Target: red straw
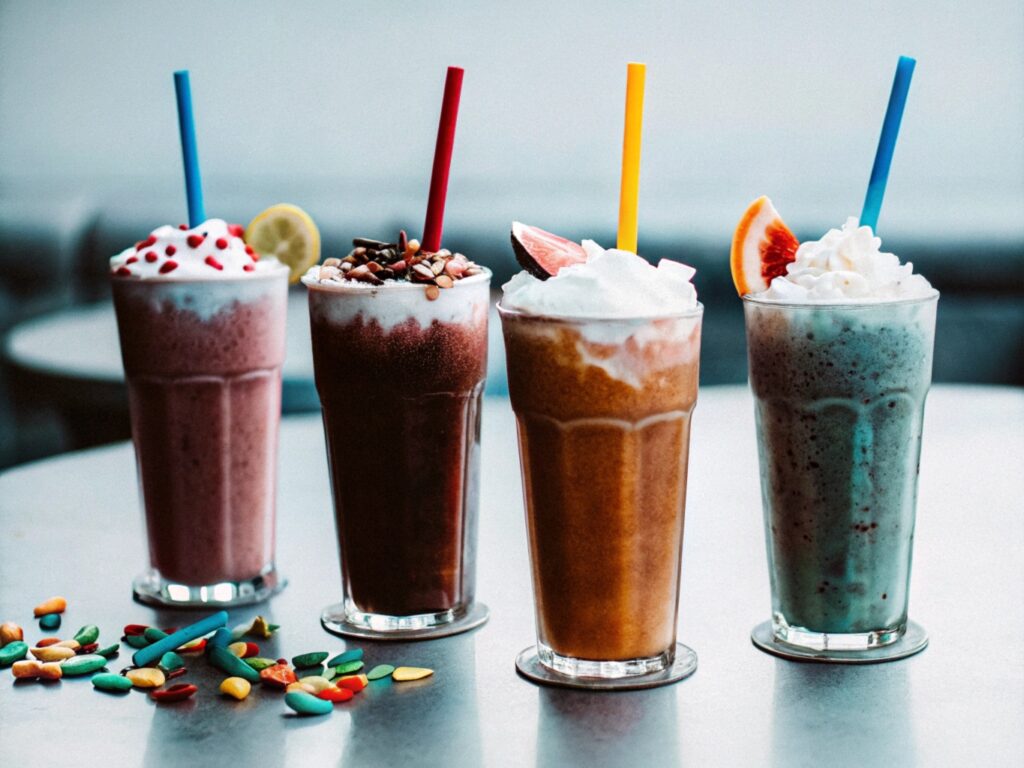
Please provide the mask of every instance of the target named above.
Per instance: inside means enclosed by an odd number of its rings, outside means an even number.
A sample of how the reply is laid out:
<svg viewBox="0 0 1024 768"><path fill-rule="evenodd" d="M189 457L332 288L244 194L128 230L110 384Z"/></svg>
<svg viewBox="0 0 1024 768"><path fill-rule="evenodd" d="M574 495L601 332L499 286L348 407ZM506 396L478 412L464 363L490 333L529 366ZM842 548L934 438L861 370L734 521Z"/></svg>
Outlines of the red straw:
<svg viewBox="0 0 1024 768"><path fill-rule="evenodd" d="M464 69L457 67L448 67L434 157L422 246L426 252L437 252L441 246L445 204Z"/></svg>

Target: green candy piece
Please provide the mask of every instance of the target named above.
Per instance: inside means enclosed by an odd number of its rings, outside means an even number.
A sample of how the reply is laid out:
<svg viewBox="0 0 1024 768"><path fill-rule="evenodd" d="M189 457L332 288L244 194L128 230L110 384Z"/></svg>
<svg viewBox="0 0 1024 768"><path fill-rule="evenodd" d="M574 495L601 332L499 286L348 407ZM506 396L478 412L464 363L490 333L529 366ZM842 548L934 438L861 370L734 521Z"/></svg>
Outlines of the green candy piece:
<svg viewBox="0 0 1024 768"><path fill-rule="evenodd" d="M391 676L395 669L394 665L382 664L374 667L367 674L367 679L371 681L386 678Z"/></svg>
<svg viewBox="0 0 1024 768"><path fill-rule="evenodd" d="M124 642L133 648L138 649L144 648L151 644L151 641L147 640L144 635L129 635L124 638Z"/></svg>
<svg viewBox="0 0 1024 768"><path fill-rule="evenodd" d="M351 648L339 654L327 662L327 666L336 666L350 662L360 660L363 658L363 649L359 648Z"/></svg>
<svg viewBox="0 0 1024 768"><path fill-rule="evenodd" d="M210 651L209 656L210 662L216 667L230 676L241 677L251 683L257 683L261 680L259 672L226 649L219 647L213 647Z"/></svg>
<svg viewBox="0 0 1024 768"><path fill-rule="evenodd" d="M92 673L102 669L106 665L107 661L105 657L98 654L84 654L66 659L61 665L62 677L79 676Z"/></svg>
<svg viewBox="0 0 1024 768"><path fill-rule="evenodd" d="M61 623L61 616L57 613L53 613L51 614L47 614L40 617L39 622L40 628L47 630L54 630L60 627Z"/></svg>
<svg viewBox="0 0 1024 768"><path fill-rule="evenodd" d="M110 692L125 692L130 691L133 687L132 681L126 677L121 675L110 673L100 673L94 675L91 679L92 684L99 690Z"/></svg>
<svg viewBox="0 0 1024 768"><path fill-rule="evenodd" d="M97 641L100 633L99 628L95 625L85 625L74 635L73 639L81 645L89 645Z"/></svg>
<svg viewBox="0 0 1024 768"><path fill-rule="evenodd" d="M109 659L119 654L120 646L119 642L103 648L98 649L95 653Z"/></svg>
<svg viewBox="0 0 1024 768"><path fill-rule="evenodd" d="M295 691L285 694L285 704L300 715L307 716L312 716L330 714L333 710L334 706L332 702L317 697L303 691Z"/></svg>
<svg viewBox="0 0 1024 768"><path fill-rule="evenodd" d="M0 668L7 667L11 665L15 662L25 658L29 648L28 644L22 641L12 641L2 648L0 648Z"/></svg>
<svg viewBox="0 0 1024 768"><path fill-rule="evenodd" d="M280 627L280 625L271 623L267 625L268 632L272 633L276 632Z"/></svg>
<svg viewBox="0 0 1024 768"><path fill-rule="evenodd" d="M293 657L292 662L295 669L305 669L320 665L328 658L328 652L313 652L303 654Z"/></svg>
<svg viewBox="0 0 1024 768"><path fill-rule="evenodd" d="M362 660L356 660L340 664L334 667L335 676L348 675L356 672L363 668L364 664Z"/></svg>
<svg viewBox="0 0 1024 768"><path fill-rule="evenodd" d="M159 667L166 671L172 671L184 667L186 662L176 653L172 651L167 651L161 658L159 662Z"/></svg>
<svg viewBox="0 0 1024 768"><path fill-rule="evenodd" d="M154 627L147 627L143 635L150 645L153 643L168 637L168 633Z"/></svg>
<svg viewBox="0 0 1024 768"><path fill-rule="evenodd" d="M271 666L273 666L277 663L275 659L271 659L259 657L251 657L242 660L245 663L257 671L260 671Z"/></svg>

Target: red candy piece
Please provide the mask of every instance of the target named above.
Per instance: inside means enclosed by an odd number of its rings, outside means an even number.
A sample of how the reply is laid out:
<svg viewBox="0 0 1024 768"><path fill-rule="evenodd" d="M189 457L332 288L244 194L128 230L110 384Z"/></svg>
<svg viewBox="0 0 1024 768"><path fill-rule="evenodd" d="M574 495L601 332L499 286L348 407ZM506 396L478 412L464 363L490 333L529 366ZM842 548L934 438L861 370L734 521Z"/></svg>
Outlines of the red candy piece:
<svg viewBox="0 0 1024 768"><path fill-rule="evenodd" d="M164 274L168 273L172 271L178 267L178 263L172 260L168 260L159 268L159 273Z"/></svg>
<svg viewBox="0 0 1024 768"><path fill-rule="evenodd" d="M223 265L213 256L211 255L206 257L205 262L207 265L218 270L223 270Z"/></svg>
<svg viewBox="0 0 1024 768"><path fill-rule="evenodd" d="M139 261L137 256L132 256L127 259L125 263L128 264L133 264Z"/></svg>
<svg viewBox="0 0 1024 768"><path fill-rule="evenodd" d="M252 642L246 642L246 647L245 651L242 656L242 658L250 658L255 657L259 655L259 649L258 645Z"/></svg>
<svg viewBox="0 0 1024 768"><path fill-rule="evenodd" d="M297 681L294 671L286 664L279 663L261 670L259 674L262 682L267 685L280 688L284 688Z"/></svg>
<svg viewBox="0 0 1024 768"><path fill-rule="evenodd" d="M149 251L145 254L145 258L148 263L152 263L158 260L158 255L153 251Z"/></svg>
<svg viewBox="0 0 1024 768"><path fill-rule="evenodd" d="M337 681L336 685L340 688L351 690L353 693L358 692L364 689L366 685L361 676L346 676Z"/></svg>
<svg viewBox="0 0 1024 768"><path fill-rule="evenodd" d="M354 692L347 688L338 688L330 687L322 690L316 694L318 698L336 703L349 701L355 696Z"/></svg>
<svg viewBox="0 0 1024 768"><path fill-rule="evenodd" d="M198 642L195 646L191 646L187 648L180 648L176 650L180 653L192 653L204 651L207 641L205 638Z"/></svg>
<svg viewBox="0 0 1024 768"><path fill-rule="evenodd" d="M195 248L199 247L203 242L205 238L201 235L194 234L187 237L187 243L190 247Z"/></svg>
<svg viewBox="0 0 1024 768"><path fill-rule="evenodd" d="M115 274L118 276L129 276L133 273L126 267L122 266L116 270Z"/></svg>
<svg viewBox="0 0 1024 768"><path fill-rule="evenodd" d="M183 675L187 673L187 668L181 667L170 671L165 674L165 679L168 680L174 679Z"/></svg>
<svg viewBox="0 0 1024 768"><path fill-rule="evenodd" d="M165 249L165 254L168 256L173 256L176 252L176 247L173 245L168 245Z"/></svg>
<svg viewBox="0 0 1024 768"><path fill-rule="evenodd" d="M181 683L162 690L153 691L151 695L154 700L165 703L182 701L194 695L198 690L197 685Z"/></svg>
<svg viewBox="0 0 1024 768"><path fill-rule="evenodd" d="M80 655L89 654L93 653L97 650L99 646L97 642L81 646L76 652Z"/></svg>
<svg viewBox="0 0 1024 768"><path fill-rule="evenodd" d="M60 638L56 637L48 637L40 640L36 645L37 648L45 648L60 642Z"/></svg>
<svg viewBox="0 0 1024 768"><path fill-rule="evenodd" d="M124 636L135 636L142 635L148 627L147 625L135 624L130 624L125 626L123 632Z"/></svg>
<svg viewBox="0 0 1024 768"><path fill-rule="evenodd" d="M244 227L238 224L229 224L227 228L230 235L241 238L244 236Z"/></svg>
<svg viewBox="0 0 1024 768"><path fill-rule="evenodd" d="M226 249L228 245L228 241L224 238L218 238L215 242L216 247L221 250Z"/></svg>

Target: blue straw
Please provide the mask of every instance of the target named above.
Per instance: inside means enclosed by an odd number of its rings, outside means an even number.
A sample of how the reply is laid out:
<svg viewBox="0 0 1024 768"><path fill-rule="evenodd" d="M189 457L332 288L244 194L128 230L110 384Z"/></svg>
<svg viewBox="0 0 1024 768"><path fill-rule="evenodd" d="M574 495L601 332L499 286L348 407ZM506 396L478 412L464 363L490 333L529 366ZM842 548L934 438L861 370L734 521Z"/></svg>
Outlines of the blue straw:
<svg viewBox="0 0 1024 768"><path fill-rule="evenodd" d="M198 226L206 220L197 150L189 75L188 70L174 71L174 78L186 187L189 224L190 228Z"/></svg>
<svg viewBox="0 0 1024 768"><path fill-rule="evenodd" d="M158 641L137 651L133 656L133 664L138 667L146 666L159 659L168 651L172 651L184 644L203 636L216 629L226 625L229 615L223 611L219 611L191 625L181 629Z"/></svg>
<svg viewBox="0 0 1024 768"><path fill-rule="evenodd" d="M860 225L871 227L875 232L884 195L896 142L916 60L906 56L900 56L898 63L884 120L862 212L860 220Z"/></svg>

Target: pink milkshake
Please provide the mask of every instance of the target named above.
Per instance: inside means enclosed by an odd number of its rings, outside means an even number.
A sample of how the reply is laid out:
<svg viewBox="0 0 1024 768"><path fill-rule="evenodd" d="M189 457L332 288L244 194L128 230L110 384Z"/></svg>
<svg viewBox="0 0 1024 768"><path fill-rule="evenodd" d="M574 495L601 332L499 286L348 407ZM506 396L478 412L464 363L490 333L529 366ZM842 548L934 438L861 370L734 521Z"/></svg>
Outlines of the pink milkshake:
<svg viewBox="0 0 1024 768"><path fill-rule="evenodd" d="M262 259L240 238L240 230L214 218L192 229L161 226L146 239L111 259L112 286L129 395L132 427L148 536L151 568L134 581L135 596L143 601L167 604L240 604L262 600L284 585L274 567L276 469L288 269L273 259Z"/></svg>

